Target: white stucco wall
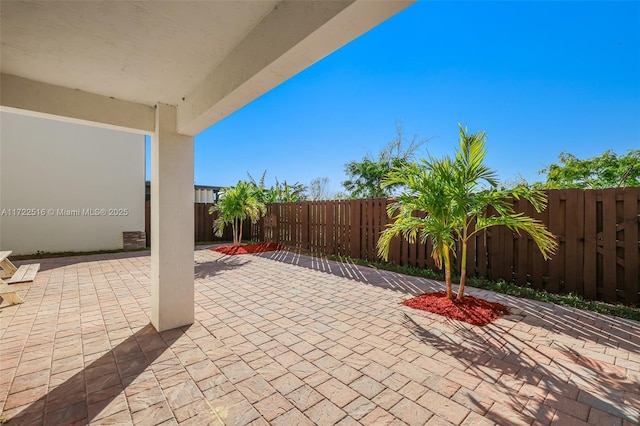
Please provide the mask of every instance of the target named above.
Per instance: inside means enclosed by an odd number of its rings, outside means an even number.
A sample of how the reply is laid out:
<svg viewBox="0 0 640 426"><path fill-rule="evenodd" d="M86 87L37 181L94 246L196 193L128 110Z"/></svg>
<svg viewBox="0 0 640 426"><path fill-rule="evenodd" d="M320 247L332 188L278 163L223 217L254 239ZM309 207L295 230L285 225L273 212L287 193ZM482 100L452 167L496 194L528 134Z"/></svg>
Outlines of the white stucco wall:
<svg viewBox="0 0 640 426"><path fill-rule="evenodd" d="M145 153L144 135L135 134L4 112L0 112L0 250L12 250L14 254L28 254L38 252L85 251L123 248L122 231L144 231ZM16 209L31 209L23 212Z"/></svg>

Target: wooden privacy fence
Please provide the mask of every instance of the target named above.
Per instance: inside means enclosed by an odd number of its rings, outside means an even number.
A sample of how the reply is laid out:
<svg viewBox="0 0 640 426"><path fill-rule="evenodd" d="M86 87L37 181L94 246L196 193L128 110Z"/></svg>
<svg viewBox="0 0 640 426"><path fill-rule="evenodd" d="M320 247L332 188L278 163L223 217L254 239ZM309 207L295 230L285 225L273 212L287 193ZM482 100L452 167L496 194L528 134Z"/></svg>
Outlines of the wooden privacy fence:
<svg viewBox="0 0 640 426"><path fill-rule="evenodd" d="M638 303L640 288L640 246L639 239L640 187L597 190L564 189L548 191L548 209L538 214L528 202L513 200L515 210L542 221L558 237L559 249L551 260L545 262L528 234L519 235L502 226L491 228L471 239L468 248L467 271L469 275L509 281L526 284L555 293L575 293L586 298L634 305ZM261 238L293 248L325 255L340 255L369 260L378 260L376 246L380 233L390 221L385 208L394 200L380 199L363 199L275 204L268 205L259 232ZM431 256L432 244L411 244L397 237L392 243L389 260L398 264L436 268ZM459 255L453 260L455 269L459 271Z"/></svg>
<svg viewBox="0 0 640 426"><path fill-rule="evenodd" d="M226 227L222 237L218 237L213 234L212 226L214 221L217 217L217 214L211 216L208 212L213 203L194 203L194 242L201 242L233 241L231 225ZM246 220L243 225L243 242L258 238L258 225L252 225L250 221ZM147 247L150 247L151 229L150 201L145 201L145 228L147 239Z"/></svg>

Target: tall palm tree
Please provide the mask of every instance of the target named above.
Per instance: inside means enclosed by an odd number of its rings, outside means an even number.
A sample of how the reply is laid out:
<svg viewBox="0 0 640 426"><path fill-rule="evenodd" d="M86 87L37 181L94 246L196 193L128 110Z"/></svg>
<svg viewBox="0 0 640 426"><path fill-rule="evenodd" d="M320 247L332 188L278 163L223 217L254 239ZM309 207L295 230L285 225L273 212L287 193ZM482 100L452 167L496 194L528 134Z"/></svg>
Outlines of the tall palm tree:
<svg viewBox="0 0 640 426"><path fill-rule="evenodd" d="M257 194L258 190L256 186L249 182L239 181L236 186L225 189L217 204L209 208L209 214L214 214L214 212L219 212L219 217L214 221L213 226L215 235L222 236L227 225L231 224L233 237L233 246L241 245L243 225L244 220L248 218L255 224L264 213L265 215L266 209L263 203L259 201Z"/></svg>
<svg viewBox="0 0 640 426"><path fill-rule="evenodd" d="M508 197L521 198L530 201L536 210L540 211L546 207L546 199L543 193L523 187L518 187L511 191L497 190L496 173L484 164L486 149L486 136L484 132L471 134L459 124L460 133L459 148L454 159L446 157L441 160L431 159L393 169L385 182L396 185L401 183L406 186L406 192L388 208L388 214L395 220L381 235L378 245L378 252L386 261L392 237L400 235L413 243L418 235L422 244L430 237L434 245L432 255L438 267L444 264L448 298L452 299L450 261L457 240L462 243L460 285L457 297L463 298L466 279L467 248L469 239L486 228L497 225L503 225L516 232L524 231L531 235L545 259L554 253L557 246L554 236L540 222L515 211Z"/></svg>

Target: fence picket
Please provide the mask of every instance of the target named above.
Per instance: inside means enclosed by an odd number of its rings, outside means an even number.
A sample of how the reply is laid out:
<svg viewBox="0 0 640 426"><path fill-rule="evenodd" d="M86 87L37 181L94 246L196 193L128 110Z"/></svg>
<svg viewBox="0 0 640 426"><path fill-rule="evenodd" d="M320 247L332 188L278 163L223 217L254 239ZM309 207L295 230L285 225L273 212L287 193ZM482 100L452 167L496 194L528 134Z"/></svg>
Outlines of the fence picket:
<svg viewBox="0 0 640 426"><path fill-rule="evenodd" d="M564 211L565 215L564 221L565 223L565 245L564 284L563 292L567 293L571 292L575 293L577 289L577 270L582 268L581 259L578 259L578 222L574 216L578 209L578 191L565 191L566 203Z"/></svg>
<svg viewBox="0 0 640 426"><path fill-rule="evenodd" d="M585 214L580 214L585 212L585 191L577 191L577 206L574 213L568 211L567 216L567 220L571 220L575 218L577 227L576 244L576 265L566 266L575 269L576 273L575 280L576 278L575 290L576 294L584 294L584 261L585 239ZM577 214L576 212L581 212Z"/></svg>
<svg viewBox="0 0 640 426"><path fill-rule="evenodd" d="M558 243L558 249L555 256L549 261L548 272L548 280L546 290L553 292L558 292L560 288L561 275L560 277L561 266L564 262L565 247L565 243L561 237ZM550 190L548 194L548 200L549 204L548 209L557 212L557 213L549 215L548 230L556 235L561 236L563 231L562 226L563 220L562 216L564 212L561 202L561 194L562 190Z"/></svg>
<svg viewBox="0 0 640 426"><path fill-rule="evenodd" d="M640 223L639 222L640 215L638 214L640 197L640 188L636 187L624 188L623 196L624 206L624 280L625 284L624 291L624 302L628 304L638 304L640 288L640 281L638 259L640 259L640 245L638 245Z"/></svg>
<svg viewBox="0 0 640 426"><path fill-rule="evenodd" d="M606 302L615 302L617 298L617 276L616 278L617 262L616 244L617 236L616 211L616 203L615 190L611 189L606 189L602 191L602 213L603 235L602 261L603 275L603 297Z"/></svg>
<svg viewBox="0 0 640 426"><path fill-rule="evenodd" d="M476 247L477 269L477 275L481 277L487 277L487 251L486 230L483 230L476 234Z"/></svg>
<svg viewBox="0 0 640 426"><path fill-rule="evenodd" d="M597 249L598 244L597 229L597 196L596 191L587 191L585 194L584 214L585 218L584 227L585 238L584 253L584 296L594 300L597 296L597 262L598 258Z"/></svg>
<svg viewBox="0 0 640 426"><path fill-rule="evenodd" d="M350 208L350 220L349 224L350 246L350 258L360 258L360 241L361 225L360 227L361 219L361 204L359 200L349 200Z"/></svg>
<svg viewBox="0 0 640 426"><path fill-rule="evenodd" d="M525 233L521 233L521 235L517 238L514 246L515 252L514 266L517 267L514 277L517 282L522 285L527 283L527 268L529 256L529 252L528 248L529 242L529 236ZM523 199L521 199L516 201L515 207L516 211L521 211L526 215L530 215L530 211L532 210L530 203Z"/></svg>

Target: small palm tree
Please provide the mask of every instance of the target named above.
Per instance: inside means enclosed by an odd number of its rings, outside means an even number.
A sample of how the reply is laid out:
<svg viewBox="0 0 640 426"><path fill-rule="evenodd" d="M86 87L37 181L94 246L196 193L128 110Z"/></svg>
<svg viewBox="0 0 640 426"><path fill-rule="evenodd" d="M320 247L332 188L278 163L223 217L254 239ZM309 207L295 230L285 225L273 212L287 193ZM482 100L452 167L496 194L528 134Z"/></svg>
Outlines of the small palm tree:
<svg viewBox="0 0 640 426"><path fill-rule="evenodd" d="M241 245L243 225L244 220L248 218L255 224L266 211L264 204L258 200L257 194L258 190L254 184L247 182L239 181L235 187L226 188L217 203L209 209L209 214L214 214L214 212L219 212L219 217L214 221L213 226L215 235L222 236L227 225L231 224L233 237L233 246Z"/></svg>
<svg viewBox="0 0 640 426"><path fill-rule="evenodd" d="M455 249L454 231L458 221L449 205L449 191L453 178L453 163L448 157L441 160L430 158L430 160L421 160L421 163L412 163L392 170L385 180L385 185L403 185L407 189L400 196L397 201L388 206L388 215L394 218L394 223L388 228L382 232L378 244L378 254L387 261L391 241L394 237L401 236L413 244L418 237L421 244L426 244L427 239L431 238L433 250L431 254L438 267L444 266L447 294L449 298L453 298L451 276L451 256Z"/></svg>
<svg viewBox="0 0 640 426"><path fill-rule="evenodd" d="M494 171L484 165L486 138L485 132L471 134L459 124L460 134L459 148L454 159L446 157L441 160L433 159L396 168L389 174L385 182L396 185L402 183L407 189L398 200L389 206L388 213L395 222L382 232L378 245L379 254L387 261L390 242L393 237L400 235L413 243L418 235L422 244L430 237L433 243L432 255L439 268L444 264L448 298L452 298L450 260L457 239L462 244L459 298L463 298L466 279L467 246L469 239L486 228L501 224L518 233L523 231L530 234L546 260L554 253L557 246L554 236L540 222L521 213L515 213L509 197L527 199L538 212L546 207L546 199L543 193L524 187L518 187L510 191L498 190Z"/></svg>
<svg viewBox="0 0 640 426"><path fill-rule="evenodd" d="M455 229L456 238L462 244L461 257L460 284L457 298L463 298L466 279L467 249L470 238L492 226L502 225L519 234L523 231L529 233L546 261L555 252L557 245L554 235L548 231L542 223L523 214L515 212L509 198L528 200L538 213L546 209L546 197L543 192L520 186L509 191L499 190L495 172L484 164L486 153L486 135L483 131L471 134L459 123L459 146L454 163L451 191L451 206L459 222Z"/></svg>

